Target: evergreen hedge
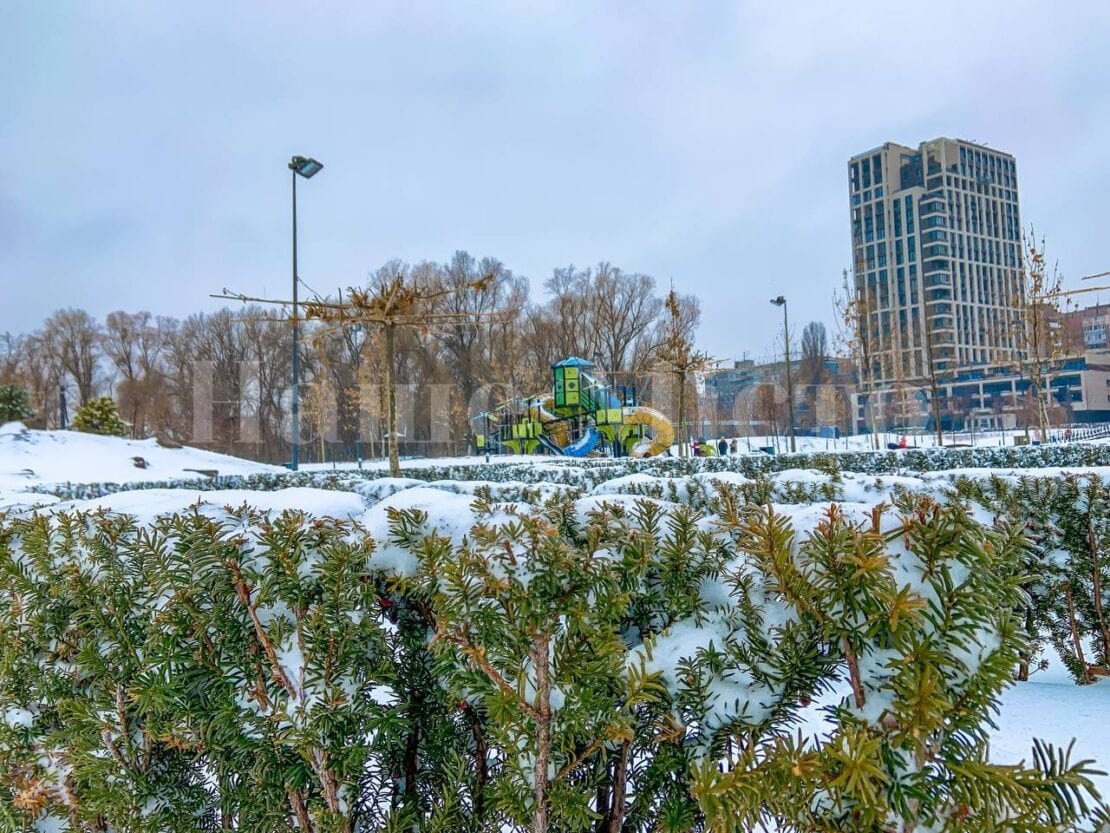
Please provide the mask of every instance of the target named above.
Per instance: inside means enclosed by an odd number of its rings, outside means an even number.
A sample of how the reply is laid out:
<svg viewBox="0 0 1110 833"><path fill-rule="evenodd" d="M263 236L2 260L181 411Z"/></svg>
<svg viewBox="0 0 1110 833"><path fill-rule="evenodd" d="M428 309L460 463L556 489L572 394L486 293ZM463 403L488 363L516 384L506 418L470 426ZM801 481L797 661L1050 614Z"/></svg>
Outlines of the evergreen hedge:
<svg viewBox="0 0 1110 833"><path fill-rule="evenodd" d="M1037 741L1029 764L1006 766L987 761L990 718L1029 646L1021 613L1026 586L1027 528L1012 524L984 528L962 506L904 494L895 509L848 515L835 506L799 511L797 522L722 488L708 514L643 498L584 508L556 493L536 503L505 504L479 494L466 518L393 510L388 531L298 514L204 509L143 524L108 514L67 513L0 518L0 819L11 829L81 831L536 831L845 831L1059 831L1109 821L1091 786L1089 762L1072 760L1068 750ZM840 679L849 695L824 709L827 730L816 739L794 733L796 722Z"/></svg>
<svg viewBox="0 0 1110 833"><path fill-rule="evenodd" d="M780 472L796 469L813 469L835 477L848 472L878 476L950 471L965 469L1032 470L1045 467L1068 468L1110 467L1110 445L1078 444L982 448L937 448L883 452L806 453L775 455L743 455L720 458L589 459L572 461L538 457L528 462L501 462L494 456L489 464L438 464L429 459L401 466L405 478L427 482L514 482L528 485L551 484L587 489L617 477L638 473L659 477L675 477L730 472L753 478L768 477ZM267 474L218 476L210 479L149 481L133 483L48 484L35 489L67 499L92 499L124 490L185 487L198 490L237 488L271 491L292 486L313 486L357 490L358 483L381 479L386 475L381 469L341 469L330 472L282 472Z"/></svg>

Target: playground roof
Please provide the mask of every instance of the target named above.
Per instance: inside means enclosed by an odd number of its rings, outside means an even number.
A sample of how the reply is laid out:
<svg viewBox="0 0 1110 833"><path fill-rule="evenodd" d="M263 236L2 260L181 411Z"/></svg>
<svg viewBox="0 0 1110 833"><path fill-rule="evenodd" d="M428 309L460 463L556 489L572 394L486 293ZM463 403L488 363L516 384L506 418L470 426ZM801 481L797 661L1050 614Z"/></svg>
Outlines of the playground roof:
<svg viewBox="0 0 1110 833"><path fill-rule="evenodd" d="M552 365L552 368L565 367L584 367L591 368L595 366L594 363L582 358L571 356Z"/></svg>

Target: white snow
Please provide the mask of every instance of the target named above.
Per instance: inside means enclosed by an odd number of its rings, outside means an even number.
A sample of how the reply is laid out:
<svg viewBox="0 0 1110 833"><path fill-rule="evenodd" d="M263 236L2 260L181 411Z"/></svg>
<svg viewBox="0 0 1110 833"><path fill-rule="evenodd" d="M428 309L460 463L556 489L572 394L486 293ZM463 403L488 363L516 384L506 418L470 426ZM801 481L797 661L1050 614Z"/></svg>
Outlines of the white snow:
<svg viewBox="0 0 1110 833"><path fill-rule="evenodd" d="M1073 762L1083 759L1094 759L1097 769L1105 771L1110 743L1110 722L1104 718L1110 713L1110 685L1105 680L1088 686L1077 686L1068 678L1055 682L1047 677L1035 676L1032 680L1015 684L1002 692L1000 699L1000 711L996 719L999 728L990 732L990 760L1000 764L1031 763L1032 739L1037 738L1064 748L1074 739ZM804 712L800 728L806 737L820 737L830 730L823 708L850 701L850 691L846 682L817 698ZM1110 774L1092 777L1092 781L1104 796L1110 794Z"/></svg>
<svg viewBox="0 0 1110 833"><path fill-rule="evenodd" d="M421 486L397 492L369 509L358 520L379 545L370 560L370 565L400 576L413 574L417 566L416 558L407 550L390 542L390 510L419 510L427 513L426 530L450 538L457 543L471 530L477 518L472 506L472 496L455 494L436 488Z"/></svg>
<svg viewBox="0 0 1110 833"><path fill-rule="evenodd" d="M789 483L800 484L820 485L830 483L832 479L829 474L812 469L793 468L780 471L774 474L771 479L777 486Z"/></svg>
<svg viewBox="0 0 1110 833"><path fill-rule="evenodd" d="M360 496L350 492L309 488L289 488L270 492L238 489L200 491L184 489L146 489L123 491L95 499L57 503L48 508L53 511L95 511L103 509L116 514L131 515L144 522L148 522L158 517L187 511L194 506L210 509L228 507L235 509L246 505L255 509L277 513L287 510L303 512L309 516L345 519L361 515L365 510L365 503Z"/></svg>
<svg viewBox="0 0 1110 833"><path fill-rule="evenodd" d="M4 712L0 720L9 726L15 728L24 728L31 725L34 717L32 712L22 708L14 707L9 707Z"/></svg>
<svg viewBox="0 0 1110 833"><path fill-rule="evenodd" d="M1105 718L1110 712L1110 684L1104 681L1088 686L1076 686L1070 679L1059 685L1035 682L1035 678L1029 682L1017 684L1003 693L1001 710L997 721L999 728L991 734L991 760L1001 763L1031 762L1032 738L1038 738L1064 748L1074 738L1073 762L1082 759L1094 759L1098 769L1106 771L1110 752L1110 722ZM1110 774L1092 778L1104 797L1110 794Z"/></svg>
<svg viewBox="0 0 1110 833"><path fill-rule="evenodd" d="M642 488L665 481L662 479L643 472L637 472L628 475L611 479L604 482L593 488L591 494L596 495L609 495L626 494L638 488Z"/></svg>
<svg viewBox="0 0 1110 833"><path fill-rule="evenodd" d="M735 472L723 471L725 472L715 472L701 473L693 475L694 479L712 483L721 483L734 486L739 486L751 483L751 479L739 473Z"/></svg>
<svg viewBox="0 0 1110 833"><path fill-rule="evenodd" d="M284 472L282 468L189 447L164 448L155 439L133 440L68 431L44 431L27 429L20 423L8 423L0 426L0 505L20 503L30 487L66 483L132 483L171 480L197 480L206 478L205 471L215 471L221 476ZM142 458L147 467L138 469L134 458Z"/></svg>
<svg viewBox="0 0 1110 833"><path fill-rule="evenodd" d="M586 496L575 501L576 519L581 523L585 523L590 513L621 510L630 515L636 510L637 505L646 502L651 502L665 509L673 509L675 504L654 498L635 495L615 494L603 494Z"/></svg>
<svg viewBox="0 0 1110 833"><path fill-rule="evenodd" d="M478 519L472 507L474 499L471 495L456 494L430 486L420 486L397 492L368 509L360 518L361 523L372 537L382 541L389 537L389 510L419 510L427 513L426 529L459 542L470 530Z"/></svg>
<svg viewBox="0 0 1110 833"><path fill-rule="evenodd" d="M0 510L103 510L136 516L143 522L195 506L212 513L246 504L264 511L299 510L313 517L354 518L377 542L371 565L399 575L411 574L417 564L411 553L389 542L389 510L417 509L427 513L426 529L460 542L479 519L473 505L475 491L484 486L496 497L525 489L547 494L580 485L574 509L579 519L608 505L629 511L645 499L672 510L676 504L630 494L639 491L686 496L715 482L738 486L752 480L736 472L701 472L679 477L660 476L649 461L575 461L497 456L490 461L508 475L500 480L455 479L435 481L385 477L385 462L366 462L361 468L384 475L376 479L337 478L345 491L314 488L289 488L271 492L240 489L204 491L193 488L130 489L92 500L64 502L28 489L67 483L134 483L205 478L199 470L215 470L220 475L280 474L284 469L191 448L167 449L152 440L134 441L69 432L28 430L15 422L0 427ZM1095 757L1103 768L1110 762L1110 680L1083 687L1075 686L1058 664L1006 690L990 749L991 759L1004 764L1029 759L1034 736L1062 746L1077 736L1075 758ZM889 499L896 488L944 496L955 478L1058 476L1066 472L1091 474L1110 480L1110 467L1057 467L1032 470L975 468L877 475L846 472L837 477L811 469L791 469L770 475L778 502L786 488L835 486L839 505L849 520L869 524L873 505ZM682 685L677 664L729 633L730 588L724 578L703 582L700 591L708 615L676 623L654 641L649 669L660 671L673 692ZM710 727L746 705L748 719L759 719L775 694L754 680L750 671L732 666L708 681L713 701L705 720ZM828 502L774 503L774 511L791 519L798 541L828 512ZM406 461L402 464L410 474L486 465L484 456ZM871 438L857 437L839 441L799 437L799 451L868 450ZM849 694L842 685L806 711L805 731L818 734L824 726L820 706L840 702ZM305 663L294 643L281 645L283 663L297 679ZM29 710L12 707L2 713L0 721L14 727L28 726L34 718ZM963 659L971 671L994 645L970 643ZM880 678L885 657L873 654L860 659L870 678ZM763 622L769 631L785 621L781 606L768 605ZM351 473L354 464L304 466L309 471ZM898 581L916 581L909 566L894 559ZM389 688L372 690L373 699L388 706L396 697ZM878 695L869 699L868 719L878 719L883 699ZM987 445L1011 444L1012 439L996 435L981 437ZM1110 793L1110 775L1094 779L1104 793ZM977 508L976 519L989 524L990 514ZM751 438L752 446L774 444L762 438ZM259 613L272 618L281 612L270 608ZM136 468L134 457L141 457L148 467ZM550 479L528 482L537 472ZM896 522L889 514L884 525Z"/></svg>

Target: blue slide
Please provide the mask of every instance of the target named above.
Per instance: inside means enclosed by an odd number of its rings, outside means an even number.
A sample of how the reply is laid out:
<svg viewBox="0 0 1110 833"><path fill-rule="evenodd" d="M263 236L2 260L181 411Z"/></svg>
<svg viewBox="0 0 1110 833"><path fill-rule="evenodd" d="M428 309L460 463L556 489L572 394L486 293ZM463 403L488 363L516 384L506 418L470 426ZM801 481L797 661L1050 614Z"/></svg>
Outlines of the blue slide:
<svg viewBox="0 0 1110 833"><path fill-rule="evenodd" d="M566 456L575 457L586 457L597 445L601 439L601 435L594 426L589 426L582 436L575 442L562 449L562 453Z"/></svg>

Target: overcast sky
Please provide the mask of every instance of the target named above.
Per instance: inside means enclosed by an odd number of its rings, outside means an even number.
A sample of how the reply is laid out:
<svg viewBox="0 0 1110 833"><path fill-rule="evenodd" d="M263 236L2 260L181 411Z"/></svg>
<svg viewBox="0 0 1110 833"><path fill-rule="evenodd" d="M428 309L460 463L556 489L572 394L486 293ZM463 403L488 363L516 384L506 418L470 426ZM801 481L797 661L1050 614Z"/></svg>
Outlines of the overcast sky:
<svg viewBox="0 0 1110 833"><path fill-rule="evenodd" d="M702 345L718 357L769 356L780 319L766 299L781 292L789 298L792 322L832 321L831 296L849 259L846 159L888 140L911 144L940 134L978 140L1017 156L1024 221L1036 223L1068 277L1110 269L1110 2L754 3L740 2L360 3L34 2L5 3L0 60L0 330L28 331L59 306L81 306L100 316L116 308L179 315L215 306L206 296L222 288L285 295L290 284L288 159L294 152L316 156L327 168L300 188L301 277L319 291L358 282L389 258L447 260L456 249L498 257L539 291L554 266L607 261L702 298Z"/></svg>

